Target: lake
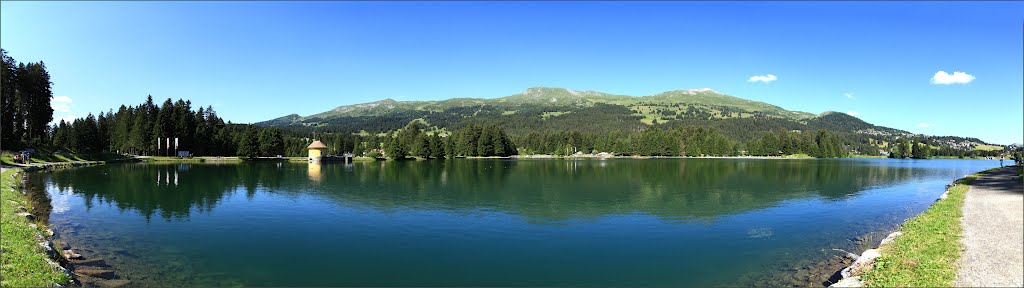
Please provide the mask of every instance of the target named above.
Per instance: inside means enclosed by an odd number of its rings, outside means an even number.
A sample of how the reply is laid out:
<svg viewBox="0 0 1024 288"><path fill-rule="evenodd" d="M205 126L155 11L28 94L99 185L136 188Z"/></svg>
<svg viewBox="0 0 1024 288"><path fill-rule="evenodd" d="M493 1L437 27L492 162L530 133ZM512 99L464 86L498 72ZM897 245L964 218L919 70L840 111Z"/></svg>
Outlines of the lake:
<svg viewBox="0 0 1024 288"><path fill-rule="evenodd" d="M882 238L864 236L888 233L904 220L923 211L942 193L946 184L964 175L1000 165L994 160L801 159L686 159L532 160L458 159L454 160L307 164L303 163L183 164L115 164L30 174L29 187L53 203L48 217L59 237L88 258L101 258L139 286L613 286L719 286L793 284L775 280L807 265L843 255L833 249L858 250L857 238L875 245Z"/></svg>

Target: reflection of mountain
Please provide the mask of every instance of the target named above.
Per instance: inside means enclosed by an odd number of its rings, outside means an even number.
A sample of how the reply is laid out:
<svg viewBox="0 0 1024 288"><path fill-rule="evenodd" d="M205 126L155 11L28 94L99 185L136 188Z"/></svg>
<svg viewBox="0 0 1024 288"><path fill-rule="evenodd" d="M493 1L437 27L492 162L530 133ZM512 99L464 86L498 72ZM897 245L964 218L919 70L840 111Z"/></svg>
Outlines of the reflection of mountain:
<svg viewBox="0 0 1024 288"><path fill-rule="evenodd" d="M660 159L654 160L566 161L556 160L522 161L453 161L388 163L360 166L347 170L339 166L324 165L322 188L316 192L339 201L386 209L409 207L451 210L491 210L520 215L538 220L561 220L580 217L593 217L609 214L644 213L673 218L709 218L773 206L779 201L817 196L829 199L843 198L871 187L897 182L912 176L913 170L905 168L860 165L856 162L820 160L730 160L708 159ZM294 189L284 189L283 193L293 193Z"/></svg>
<svg viewBox="0 0 1024 288"><path fill-rule="evenodd" d="M56 172L33 178L49 177L61 191L71 187L86 198L89 208L96 201L113 204L122 209L137 210L148 218L157 213L164 219L186 219L192 210L211 211L228 195L243 190L251 200L259 190L282 195L314 195L345 205L360 205L383 210L412 209L433 209L459 211L489 210L521 215L532 221L555 221L612 214L643 213L669 218L708 218L774 206L780 201L812 197L839 199L875 186L888 185L915 176L923 176L923 169L869 165L854 161L821 160L657 159L653 160L592 160L574 161L552 160L479 160L370 162L351 164L325 164L318 167L289 163L169 165L135 164L111 165Z"/></svg>

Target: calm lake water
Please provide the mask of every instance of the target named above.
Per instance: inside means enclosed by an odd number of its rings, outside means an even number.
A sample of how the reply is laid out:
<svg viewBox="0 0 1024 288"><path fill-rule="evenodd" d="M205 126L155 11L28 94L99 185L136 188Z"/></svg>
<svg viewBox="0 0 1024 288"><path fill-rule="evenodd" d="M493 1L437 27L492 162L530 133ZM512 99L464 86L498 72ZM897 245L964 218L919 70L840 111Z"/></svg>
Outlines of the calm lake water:
<svg viewBox="0 0 1024 288"><path fill-rule="evenodd" d="M900 222L926 209L944 191L944 185L966 174L998 166L998 160L775 160L749 159L459 160L309 164L301 163L197 164L114 164L30 175L30 185L49 197L53 207L48 217L60 237L88 257L102 258L139 286L597 286L678 285L721 286L749 285L757 279L790 271L793 266L841 255L831 248L854 249L850 239L874 232L887 232Z"/></svg>

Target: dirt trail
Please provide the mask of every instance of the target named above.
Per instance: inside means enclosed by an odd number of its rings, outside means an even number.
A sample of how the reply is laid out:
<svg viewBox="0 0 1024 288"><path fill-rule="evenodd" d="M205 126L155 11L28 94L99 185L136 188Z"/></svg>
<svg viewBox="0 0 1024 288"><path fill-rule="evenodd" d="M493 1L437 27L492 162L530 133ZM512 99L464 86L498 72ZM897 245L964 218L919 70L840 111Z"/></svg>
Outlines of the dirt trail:
<svg viewBox="0 0 1024 288"><path fill-rule="evenodd" d="M966 249L957 263L959 268L954 286L963 287L1019 287L1024 286L1024 238L1024 186L1016 176L1016 167L1009 167L985 175L975 180L967 194L964 202L962 225L964 230L962 241Z"/></svg>

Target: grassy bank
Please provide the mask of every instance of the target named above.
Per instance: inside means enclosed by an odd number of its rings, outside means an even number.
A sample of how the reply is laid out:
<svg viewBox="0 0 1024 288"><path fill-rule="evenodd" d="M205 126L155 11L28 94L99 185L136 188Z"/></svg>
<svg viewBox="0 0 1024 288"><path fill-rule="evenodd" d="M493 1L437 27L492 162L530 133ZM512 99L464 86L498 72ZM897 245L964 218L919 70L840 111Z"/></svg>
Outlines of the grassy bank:
<svg viewBox="0 0 1024 288"><path fill-rule="evenodd" d="M18 181L11 179L21 169L8 169L1 174L2 180L0 186L0 222L0 246L3 252L0 256L2 263L0 270L0 287L48 287L53 283L64 284L69 283L71 279L64 274L57 271L46 262L47 257L42 251L34 237L40 232L35 228L31 227L26 219L15 214L19 212L19 207L25 207L29 213L33 213L31 204L26 197L19 192L17 188Z"/></svg>
<svg viewBox="0 0 1024 288"><path fill-rule="evenodd" d="M100 162L117 161L131 160L131 157L125 157L120 155L109 153L99 153L91 155L67 154L62 154L54 153L48 150L43 150L41 149L36 152L31 154L30 163L35 164L62 163L77 162L100 161ZM0 151L0 163L7 165L24 165L20 163L15 163L14 156L16 152L12 151Z"/></svg>
<svg viewBox="0 0 1024 288"><path fill-rule="evenodd" d="M139 157L144 162L162 162L185 163L193 163L216 162L241 162L242 160L238 157L197 157L187 158L164 156L150 156L148 157Z"/></svg>
<svg viewBox="0 0 1024 288"><path fill-rule="evenodd" d="M955 279L957 268L954 264L960 257L963 247L960 241L962 234L961 222L964 200L970 184L980 175L996 169L980 172L955 181L953 186L948 189L948 198L938 201L924 212L906 221L900 231L904 234L892 242L879 248L882 255L875 261L875 268L865 273L862 277L868 287L950 287Z"/></svg>

